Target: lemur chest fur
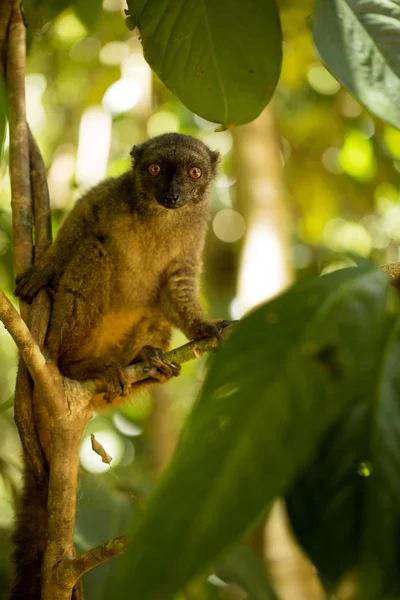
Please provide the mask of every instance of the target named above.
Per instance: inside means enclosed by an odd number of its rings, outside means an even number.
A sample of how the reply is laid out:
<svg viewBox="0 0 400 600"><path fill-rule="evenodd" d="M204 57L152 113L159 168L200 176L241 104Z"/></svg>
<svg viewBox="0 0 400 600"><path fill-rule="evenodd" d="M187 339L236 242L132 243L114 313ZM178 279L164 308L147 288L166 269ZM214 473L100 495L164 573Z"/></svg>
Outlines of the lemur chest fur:
<svg viewBox="0 0 400 600"><path fill-rule="evenodd" d="M165 274L170 263L182 254L190 251L186 235L177 237L173 218L165 218L158 223L153 223L151 227L143 228L137 219L119 218L113 225L113 234L106 246L112 264L110 310L115 311L135 312L142 307L148 307L152 309L159 304L159 297L161 286L166 284Z"/></svg>
<svg viewBox="0 0 400 600"><path fill-rule="evenodd" d="M89 336L85 345L84 354L90 356L112 357L124 352L124 348L134 340L137 340L137 352L143 345L152 344L154 326L159 325L169 326L164 314L160 296L162 286L167 284L166 273L169 264L181 250L185 250L185 242L173 241L174 252L172 254L170 236L174 235L172 223L165 219L158 231L144 230L132 219L120 217L114 222L112 228L112 236L107 239L104 245L106 260L112 266L109 284L110 295L108 307Z"/></svg>

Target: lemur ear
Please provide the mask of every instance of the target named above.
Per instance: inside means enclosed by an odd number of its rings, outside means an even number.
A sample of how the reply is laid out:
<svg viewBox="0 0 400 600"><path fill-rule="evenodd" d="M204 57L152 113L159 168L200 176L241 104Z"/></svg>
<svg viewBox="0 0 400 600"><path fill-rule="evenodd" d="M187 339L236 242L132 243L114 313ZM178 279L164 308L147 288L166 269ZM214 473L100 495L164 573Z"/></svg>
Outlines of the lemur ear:
<svg viewBox="0 0 400 600"><path fill-rule="evenodd" d="M143 148L141 144L137 144L135 145L134 145L130 153L131 158L132 157L134 162L138 161L140 158L143 152Z"/></svg>
<svg viewBox="0 0 400 600"><path fill-rule="evenodd" d="M210 150L209 154L211 163L214 173L216 173L221 163L221 156L219 152L217 151L212 151Z"/></svg>

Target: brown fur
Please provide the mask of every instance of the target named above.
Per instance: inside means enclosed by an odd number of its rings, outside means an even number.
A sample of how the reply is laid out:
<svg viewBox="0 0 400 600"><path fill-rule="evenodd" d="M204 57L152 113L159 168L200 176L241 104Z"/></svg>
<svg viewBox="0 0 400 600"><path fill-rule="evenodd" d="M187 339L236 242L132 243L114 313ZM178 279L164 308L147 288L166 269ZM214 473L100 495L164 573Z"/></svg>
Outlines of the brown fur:
<svg viewBox="0 0 400 600"><path fill-rule="evenodd" d="M172 327L179 327L190 340L217 333L216 326L206 319L198 294L198 280L208 212L207 197L217 169L218 155L190 136L178 134L165 134L133 148L134 168L118 178L103 181L79 200L62 227L56 241L39 264L29 271L19 280L16 291L21 297L29 301L41 286L52 286L54 293L54 306L47 339L49 355L56 360L62 373L73 379L102 378L107 388L106 400L115 399L126 391L122 368L132 363L140 354L143 347L151 346L167 350ZM166 208L162 203L171 191L171 185L185 203L177 209ZM193 181L187 171L193 166L201 167L203 176ZM152 163L160 164L162 171L157 177L148 174L147 166ZM151 373L157 379L163 380L174 374L166 368L163 376ZM96 396L96 409L102 408Z"/></svg>

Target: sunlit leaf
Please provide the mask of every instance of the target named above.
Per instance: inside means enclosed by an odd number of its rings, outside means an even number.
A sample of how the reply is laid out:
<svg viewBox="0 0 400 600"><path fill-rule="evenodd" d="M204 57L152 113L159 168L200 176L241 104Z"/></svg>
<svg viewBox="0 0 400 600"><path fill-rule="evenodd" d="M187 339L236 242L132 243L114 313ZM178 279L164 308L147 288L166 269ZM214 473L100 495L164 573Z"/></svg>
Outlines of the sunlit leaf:
<svg viewBox="0 0 400 600"><path fill-rule="evenodd" d="M347 417L335 425L323 442L315 461L302 475L288 498L289 513L296 534L322 574L334 585L346 572L359 568L362 588L361 598L368 600L384 599L393 596L399 587L398 558L400 550L400 509L398 500L400 493L400 453L399 449L400 429L400 373L398 367L400 359L400 320L395 317L388 320L375 365L354 399L354 407Z"/></svg>
<svg viewBox="0 0 400 600"><path fill-rule="evenodd" d="M146 600L161 594L170 594L203 569L226 547L240 536L275 497L285 492L311 458L322 435L341 415L376 361L377 345L387 318L386 309L388 282L385 275L365 265L359 268L343 270L297 286L281 297L255 311L242 322L213 362L199 400L188 421L169 469L150 501L142 517L132 530L134 542L130 551L120 560L113 585L118 590L118 580L125 578L133 596Z"/></svg>
<svg viewBox="0 0 400 600"><path fill-rule="evenodd" d="M145 58L160 78L179 98L188 108L208 120L228 125L245 123L255 118L269 102L278 80L281 66L281 34L277 8L274 0L250 0L244 3L227 0L200 2L196 0L128 0L132 23L139 27Z"/></svg>
<svg viewBox="0 0 400 600"><path fill-rule="evenodd" d="M400 128L400 105L398 101L400 94L400 50L398 42L400 35L400 3L396 0L318 0L314 23L314 40L321 57L334 75L373 113L395 126Z"/></svg>

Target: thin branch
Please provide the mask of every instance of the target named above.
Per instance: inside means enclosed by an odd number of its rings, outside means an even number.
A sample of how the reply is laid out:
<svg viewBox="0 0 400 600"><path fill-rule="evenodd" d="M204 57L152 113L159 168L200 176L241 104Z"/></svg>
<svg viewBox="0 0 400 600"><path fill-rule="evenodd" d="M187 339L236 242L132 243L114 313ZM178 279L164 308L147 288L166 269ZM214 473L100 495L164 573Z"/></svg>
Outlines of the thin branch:
<svg viewBox="0 0 400 600"><path fill-rule="evenodd" d="M48 481L48 466L44 451L39 440L37 412L37 401L40 406L40 412L44 410L45 404L34 389L31 377L24 361L20 359L17 377L15 396L15 417L24 451L24 455L32 470L40 489L47 489ZM51 243L51 231L49 197L45 169L41 154L29 128L29 141L31 188L33 203L35 234L35 261L39 259ZM51 302L45 290L41 290L32 303L29 316L29 328L40 349L43 349L48 324L51 310Z"/></svg>
<svg viewBox="0 0 400 600"><path fill-rule="evenodd" d="M66 560L60 563L58 570L61 581L68 581L73 583L88 571L102 563L121 554L127 549L128 545L127 536L123 535L103 543L72 560Z"/></svg>
<svg viewBox="0 0 400 600"><path fill-rule="evenodd" d="M40 259L52 243L51 219L49 193L44 162L41 153L34 137L28 125L29 148L30 164L30 171L33 205L35 240L35 263Z"/></svg>
<svg viewBox="0 0 400 600"><path fill-rule="evenodd" d="M52 395L54 383L53 377L45 358L30 331L12 304L0 288L0 319L13 338L36 384L54 400ZM191 342L165 353L164 357L169 361L181 364L200 357L209 352L218 349L222 342L215 337ZM131 384L142 380L149 379L148 373L144 370L148 364L141 362L124 369L125 375ZM83 383L75 382L86 396L88 392L95 394L103 391L101 383L92 380L88 380ZM237 324L233 323L223 329L221 336L222 341L227 340L234 330Z"/></svg>
<svg viewBox="0 0 400 600"><path fill-rule="evenodd" d="M224 328L221 334L221 341L215 337L190 342L178 348L172 350L165 353L164 356L168 361L180 364L187 362L200 357L209 352L216 350L220 347L222 341L225 341L231 335L235 328L235 323ZM124 373L130 384L145 380L153 381L144 369L148 366L144 361L125 368ZM81 385L85 390L93 394L104 392L104 384L91 380L87 380Z"/></svg>
<svg viewBox="0 0 400 600"><path fill-rule="evenodd" d="M29 156L29 142L27 132L25 96L25 69L26 31L19 0L11 0L3 3L2 13L10 13L6 51L3 42L1 49L1 58L6 60L6 81L8 97L8 111L10 131L10 175L12 195L12 214L13 256L14 272L17 276L31 266L33 255L32 224L32 205ZM14 416L26 459L31 468L40 486L45 485L47 478L47 467L36 429L33 402L33 385L24 362L20 360L15 391ZM21 302L20 309L22 318L28 323L29 306ZM4 62L0 68L4 69Z"/></svg>
<svg viewBox="0 0 400 600"><path fill-rule="evenodd" d="M54 401L54 376L46 362L45 358L28 328L2 290L0 290L0 319L13 338L36 384ZM191 342L165 353L164 357L169 361L181 364L200 357L207 353L219 349L221 341L215 337ZM143 380L150 379L145 371L146 363L140 362L125 369L124 373L131 384ZM93 380L88 380L82 383L77 381L69 380L74 387L80 389L83 396L87 397L88 393L93 394L103 391L102 385ZM234 330L237 324L233 323L223 329L221 335L222 341L227 340Z"/></svg>
<svg viewBox="0 0 400 600"><path fill-rule="evenodd" d="M6 76L8 96L10 134L10 176L12 192L13 242L12 244L14 271L17 276L31 266L33 254L32 239L32 213L31 188L29 166L29 147L26 118L25 93L25 56L26 46L25 25L23 21L19 0L14 0L11 20L8 30L8 38ZM23 312L27 312L26 307Z"/></svg>
<svg viewBox="0 0 400 600"><path fill-rule="evenodd" d="M0 319L13 338L19 350L21 355L31 374L35 382L46 397L54 400L53 396L54 390L54 378L44 356L40 350L27 326L5 294L0 289Z"/></svg>
<svg viewBox="0 0 400 600"><path fill-rule="evenodd" d="M165 353L165 357L168 361L180 364L187 362L200 357L209 352L216 350L220 347L221 343L222 342L215 337L214 337L190 342L180 347ZM128 379L131 383L143 380L148 378L148 374L142 370L146 367L146 364L142 362L131 366L126 369L125 373ZM231 335L235 328L235 323L225 327L221 334L222 341L226 340Z"/></svg>
<svg viewBox="0 0 400 600"><path fill-rule="evenodd" d="M106 561L120 554L126 550L127 546L127 536L119 536L92 549L83 554L79 557L72 560L66 560L59 564L60 579L65 582L74 582L89 570ZM211 351L218 349L221 341L214 337L202 340L190 342L178 348L165 353L165 358L172 362L184 363L197 358ZM131 383L143 380L148 378L147 373L143 371L146 365L142 362L125 369L125 374ZM221 336L224 341L231 335L235 328L234 323L222 330ZM84 382L84 387L93 387L95 382Z"/></svg>
<svg viewBox="0 0 400 600"><path fill-rule="evenodd" d="M37 144L28 125L30 160L30 169L33 205L34 220L35 242L34 255L35 263L41 258L52 243L50 201L44 162ZM31 306L30 322L29 325L33 336L42 350L43 348L51 312L51 303L49 295L45 290L41 290L35 297Z"/></svg>

